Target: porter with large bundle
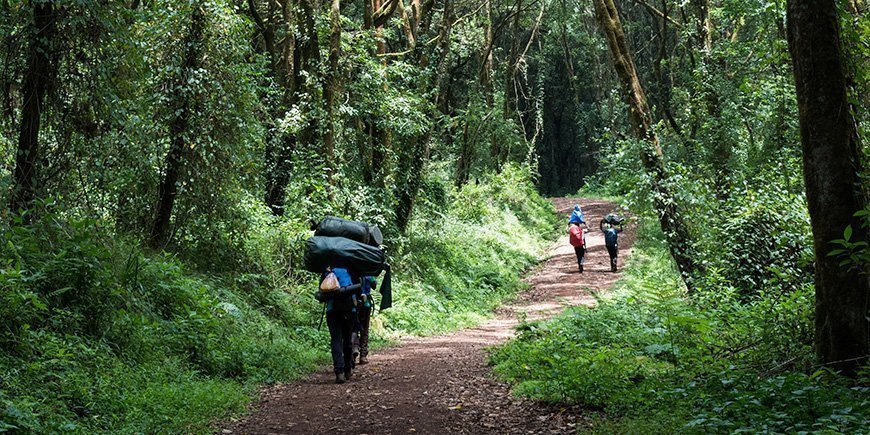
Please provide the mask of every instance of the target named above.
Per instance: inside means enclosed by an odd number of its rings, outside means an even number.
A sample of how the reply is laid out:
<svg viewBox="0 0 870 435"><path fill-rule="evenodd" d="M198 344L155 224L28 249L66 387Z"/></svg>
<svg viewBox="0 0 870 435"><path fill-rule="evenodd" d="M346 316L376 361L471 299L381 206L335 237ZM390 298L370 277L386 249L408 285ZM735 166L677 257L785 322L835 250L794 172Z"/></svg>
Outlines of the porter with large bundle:
<svg viewBox="0 0 870 435"><path fill-rule="evenodd" d="M385 252L380 248L383 238L378 227L367 223L328 216L312 227L316 234L306 241L303 261L306 271L322 274L321 290L315 293L315 298L324 304L324 313L330 334L331 350L336 383L342 383L351 379L356 357L360 358L360 364L366 363L369 322L372 310L371 292L376 286L375 277L385 271L380 287L381 298L380 309L386 309L392 305L390 268L386 261ZM323 285L337 280L337 289L335 283Z"/></svg>

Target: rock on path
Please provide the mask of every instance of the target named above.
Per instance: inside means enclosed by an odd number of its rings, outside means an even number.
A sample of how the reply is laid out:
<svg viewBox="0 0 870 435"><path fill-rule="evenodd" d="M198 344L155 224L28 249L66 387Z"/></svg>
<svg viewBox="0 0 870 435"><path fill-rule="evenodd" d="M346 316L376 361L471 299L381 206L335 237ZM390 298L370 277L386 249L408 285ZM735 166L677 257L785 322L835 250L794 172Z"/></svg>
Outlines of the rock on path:
<svg viewBox="0 0 870 435"><path fill-rule="evenodd" d="M567 217L574 203L581 203L590 228L587 238L588 249L584 274L577 273L575 254L565 235L548 251L548 261L527 279L532 287L510 304L500 308L495 318L480 326L440 336L407 339L397 346L373 352L368 365L358 366L351 381L341 385L335 385L330 367L297 382L266 387L251 413L244 420L224 427L221 433L262 434L308 434L331 433L362 434L536 434L573 433L587 425L592 412L576 407L557 407L544 405L512 396L508 385L494 379L487 364L486 347L499 344L513 337L520 318L537 319L554 316L568 305L594 305L591 293L607 289L620 275L611 273L602 234L597 228L598 221L617 206L610 202L584 199L559 198L553 200L557 214ZM620 266L634 239L634 227L627 227L620 240Z"/></svg>

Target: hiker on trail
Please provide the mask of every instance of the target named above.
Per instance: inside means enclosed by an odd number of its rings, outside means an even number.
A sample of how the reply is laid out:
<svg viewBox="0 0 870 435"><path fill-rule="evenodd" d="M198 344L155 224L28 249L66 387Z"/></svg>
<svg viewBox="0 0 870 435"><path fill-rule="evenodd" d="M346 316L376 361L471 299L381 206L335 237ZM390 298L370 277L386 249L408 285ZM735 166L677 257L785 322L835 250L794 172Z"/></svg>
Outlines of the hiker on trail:
<svg viewBox="0 0 870 435"><path fill-rule="evenodd" d="M357 319L355 309L355 300L359 299L362 292L362 286L359 277L341 261L336 261L334 265L322 274L320 290L315 293L315 297L318 301L326 303L325 311L326 321L331 339L331 351L336 384L341 384L350 379L354 365L352 345L352 335Z"/></svg>
<svg viewBox="0 0 870 435"><path fill-rule="evenodd" d="M579 272L583 274L583 266L586 249L585 236L585 232L583 227L587 227L580 205L576 204L569 219L569 225L567 231L569 235L569 242L574 248L578 264Z"/></svg>
<svg viewBox="0 0 870 435"><path fill-rule="evenodd" d="M354 359L358 355L360 365L367 364L369 333L370 322L373 305L373 301L371 295L372 290L375 290L377 285L376 278L372 276L366 276L362 278L361 295L360 300L357 305L357 314L359 322L359 331L354 333L352 338Z"/></svg>
<svg viewBox="0 0 870 435"><path fill-rule="evenodd" d="M624 219L613 214L609 214L600 222L600 228L604 234L606 248L610 257L611 272L617 272L618 241L618 234L622 232L623 228L622 224Z"/></svg>

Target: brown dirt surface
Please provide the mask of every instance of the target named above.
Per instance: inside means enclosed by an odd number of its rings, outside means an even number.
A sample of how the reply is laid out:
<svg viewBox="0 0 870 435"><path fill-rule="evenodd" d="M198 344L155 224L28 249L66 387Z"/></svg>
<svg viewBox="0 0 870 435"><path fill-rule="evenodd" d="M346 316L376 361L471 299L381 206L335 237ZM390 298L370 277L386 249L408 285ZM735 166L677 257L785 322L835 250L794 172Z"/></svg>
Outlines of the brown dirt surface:
<svg viewBox="0 0 870 435"><path fill-rule="evenodd" d="M487 347L503 343L515 335L515 328L522 318L537 319L550 317L573 305L594 306L595 300L592 294L608 289L621 273L610 273L608 257L598 223L603 216L617 208L612 202L579 198L558 198L552 200L558 215L567 217L575 203L581 204L590 229L587 235L588 251L583 274L578 273L575 254L564 235L548 251L547 260L525 280L532 285L512 302L496 310L496 317L480 326L440 336L405 339L397 346L373 352L369 364L357 367L351 380L341 385L334 384L331 366L297 382L266 387L251 412L242 421L224 424L217 433L268 434L309 434L332 433L361 434L537 434L574 433L587 426L595 412L578 407L551 406L512 396L509 385L494 378L487 363ZM635 236L634 225L627 225L620 238L620 270Z"/></svg>

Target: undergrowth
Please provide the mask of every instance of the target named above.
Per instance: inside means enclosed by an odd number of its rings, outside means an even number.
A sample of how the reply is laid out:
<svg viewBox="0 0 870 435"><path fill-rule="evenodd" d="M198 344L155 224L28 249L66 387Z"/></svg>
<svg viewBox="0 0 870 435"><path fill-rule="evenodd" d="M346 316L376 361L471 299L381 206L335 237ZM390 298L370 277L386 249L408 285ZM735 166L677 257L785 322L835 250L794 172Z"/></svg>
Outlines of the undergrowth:
<svg viewBox="0 0 870 435"><path fill-rule="evenodd" d="M550 403L575 403L603 411L604 418L597 422L594 430L604 433L842 432L855 433L864 431L870 423L870 398L866 376L855 384L812 363L812 285L804 285L785 292L760 292L751 298L727 286L718 286L708 279L695 295L688 298L654 221L643 220L624 276L610 293L599 297L597 308L576 307L550 321L527 324L517 339L493 351L490 358L497 376L514 383L514 393Z"/></svg>
<svg viewBox="0 0 870 435"><path fill-rule="evenodd" d="M41 216L38 225L3 227L0 249L0 432L208 433L215 421L242 412L261 383L286 381L307 373L328 361L328 335L325 328L318 329L321 307L312 297L314 288L312 275L296 269L307 232L305 219L272 219L264 209L246 224L251 229L235 252L217 252L234 246L218 239L199 252L180 250L178 256L144 252L133 238L115 233L103 222L57 214ZM406 236L393 235L389 252L394 266L394 308L375 315L373 333L382 339L405 334L425 334L457 328L476 321L520 287L520 273L534 262L552 234L554 223L550 204L536 194L525 170L509 167L501 174L447 193L437 213L420 207Z"/></svg>

